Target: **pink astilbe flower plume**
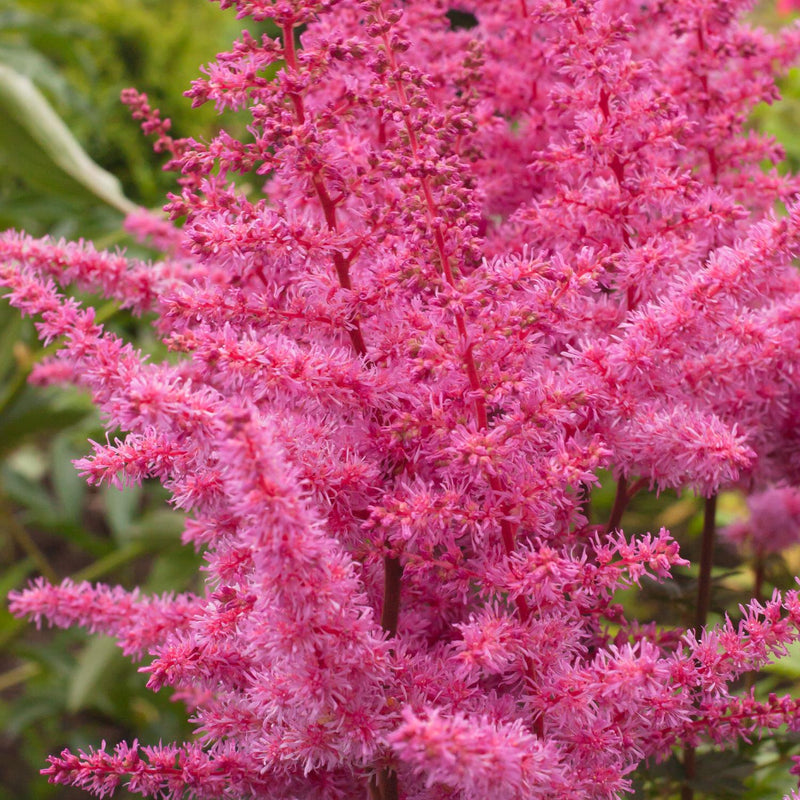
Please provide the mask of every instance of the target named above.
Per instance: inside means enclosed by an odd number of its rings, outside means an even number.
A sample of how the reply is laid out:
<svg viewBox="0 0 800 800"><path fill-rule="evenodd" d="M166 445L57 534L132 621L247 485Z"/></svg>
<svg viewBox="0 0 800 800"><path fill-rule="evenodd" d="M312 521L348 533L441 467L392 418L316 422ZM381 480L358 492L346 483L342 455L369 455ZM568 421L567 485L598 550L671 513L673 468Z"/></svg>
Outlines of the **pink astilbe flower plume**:
<svg viewBox="0 0 800 800"><path fill-rule="evenodd" d="M725 487L792 484L800 474L800 275L791 263L800 251L798 178L777 172L781 148L768 137L744 129L752 107L777 98L772 70L788 68L800 54L798 28L774 37L740 23L746 0L468 1L457 6L476 25L454 30L445 3L372 0L220 0L221 8L275 24L278 36L243 34L187 91L193 102L249 115L242 141L223 130L208 142L171 138L169 122L133 89L123 97L178 177L163 220L143 211L130 216L127 229L166 253L154 264L11 232L0 237L0 279L10 303L36 319L41 338L62 348L34 371L38 383L71 382L90 392L110 433L76 464L89 483L119 486L157 478L188 517L183 539L204 552L204 588L195 596L147 597L136 590L38 581L10 598L15 615L107 633L142 664L150 688L170 686L189 706L196 739L182 744L105 748L50 757L49 780L108 796L121 786L147 797L420 800L481 797L605 800L631 792L634 770L686 746L687 778L695 745L731 745L796 722L797 700L735 693L736 681L784 654L800 628L797 592L753 602L718 626L667 629L628 618L615 593L670 578L687 563L668 530L632 535L621 530L622 512L638 490L692 489L710 498ZM156 317L155 329L174 357L154 363L96 321L63 287L74 284ZM619 479L610 519L592 525L589 502L602 470Z"/></svg>
<svg viewBox="0 0 800 800"><path fill-rule="evenodd" d="M125 654L140 657L150 648L161 642L166 634L185 628L195 615L202 613L204 603L201 598L188 595L155 597L143 597L137 589L127 593L121 587L109 588L101 585L93 587L85 581L78 585L67 579L57 588L38 578L28 591L11 602L11 609L14 613L27 616L39 626L45 617L50 625L64 628L80 625L93 632L100 632L116 637Z"/></svg>
<svg viewBox="0 0 800 800"><path fill-rule="evenodd" d="M738 521L728 526L722 532L726 539L740 546L750 547L759 557L771 553L776 553L800 542L800 490L793 487L779 487L752 494L747 499L747 505L750 515L749 519Z"/></svg>

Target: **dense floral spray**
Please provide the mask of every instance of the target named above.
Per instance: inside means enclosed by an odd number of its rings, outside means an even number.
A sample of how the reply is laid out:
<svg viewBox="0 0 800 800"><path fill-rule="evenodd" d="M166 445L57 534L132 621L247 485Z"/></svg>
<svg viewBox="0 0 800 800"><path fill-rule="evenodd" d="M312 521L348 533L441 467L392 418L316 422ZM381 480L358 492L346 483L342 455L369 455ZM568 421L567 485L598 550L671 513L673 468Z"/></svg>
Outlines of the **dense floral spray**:
<svg viewBox="0 0 800 800"><path fill-rule="evenodd" d="M230 798L588 800L623 796L638 765L682 752L690 798L695 746L706 741L723 745L787 725L797 729L800 701L732 692L737 679L782 654L800 632L800 594L792 591L744 607L740 621L705 628L702 606L694 629L663 630L627 619L613 594L647 577L662 582L684 561L666 529L631 538L618 529L624 506L641 489L693 489L708 498L706 538L713 545L714 497L725 486L768 491L800 482L800 275L791 262L800 249L799 180L776 172L781 148L745 127L752 107L778 97L772 74L798 59L800 31L791 27L775 37L741 23L745 0L465 0L452 8L440 0L220 0L243 17L272 21L279 36L242 36L188 92L194 101L250 114L246 139L223 132L209 142L170 138L168 122L133 90L123 97L179 175L179 188L166 207L174 226L142 212L128 218L129 229L164 248L165 260L150 265L91 248L6 233L0 240L0 278L13 305L38 318L41 336L62 348L33 374L41 382L68 381L88 389L115 437L77 465L92 484L160 480L188 516L184 540L205 553L204 590L196 595L154 597L105 586L36 583L11 597L13 613L60 626L80 625L115 636L126 653L143 661L153 690L168 684L189 708L197 739L185 744L130 744L50 757L49 779L107 796L119 786L151 798ZM181 358L152 364L58 287L75 284L156 316L159 335ZM591 525L586 510L600 468L613 471L619 486L611 520ZM453 9L470 25L451 24Z"/></svg>

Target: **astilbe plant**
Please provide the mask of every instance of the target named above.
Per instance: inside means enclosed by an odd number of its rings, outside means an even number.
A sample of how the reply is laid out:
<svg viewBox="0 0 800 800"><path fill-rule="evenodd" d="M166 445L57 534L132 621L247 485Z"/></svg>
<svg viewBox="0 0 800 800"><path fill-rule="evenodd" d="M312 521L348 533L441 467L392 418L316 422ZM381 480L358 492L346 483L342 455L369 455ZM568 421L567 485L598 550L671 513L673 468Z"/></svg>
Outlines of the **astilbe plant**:
<svg viewBox="0 0 800 800"><path fill-rule="evenodd" d="M77 465L90 483L122 485L156 477L188 516L184 542L205 552L205 589L196 595L150 597L116 587L36 582L10 599L13 613L58 626L78 625L116 637L126 654L143 661L153 690L169 685L189 709L197 740L182 744L126 744L51 757L48 778L106 796L122 785L144 796L174 798L609 798L624 795L636 766L683 750L689 798L697 744L729 745L798 722L799 700L734 693L735 681L782 654L800 632L800 595L793 590L743 608L740 621L704 628L715 493L726 486L763 490L800 483L800 276L791 261L800 248L799 180L775 171L782 150L745 126L753 106L777 98L772 72L790 66L800 51L798 28L770 36L739 21L749 4L740 0L463 0L455 9L474 26L454 28L440 0L221 0L222 6L278 26L279 38L243 36L191 88L192 101L250 113L249 139L177 140L143 94L123 96L180 178L167 207L174 227L143 212L128 219L129 229L158 243L167 257L151 265L91 248L6 233L0 242L0 274L11 304L38 318L41 337L62 347L33 373L41 383L68 381L90 391L113 436ZM627 502L643 489L693 489L708 498L697 626L669 631L627 619L614 594L647 578L664 582L684 560L667 530L627 538L618 527ZM182 357L155 364L102 326L61 287L88 288L155 317L160 337ZM611 520L591 525L586 511L600 469L612 470L619 483Z"/></svg>

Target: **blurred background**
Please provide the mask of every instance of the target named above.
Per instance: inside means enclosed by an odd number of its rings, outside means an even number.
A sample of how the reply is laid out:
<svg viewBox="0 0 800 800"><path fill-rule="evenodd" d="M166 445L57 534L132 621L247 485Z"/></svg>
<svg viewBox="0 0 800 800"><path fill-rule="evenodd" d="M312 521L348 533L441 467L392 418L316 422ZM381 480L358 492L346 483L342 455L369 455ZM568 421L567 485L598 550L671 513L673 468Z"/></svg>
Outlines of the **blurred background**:
<svg viewBox="0 0 800 800"><path fill-rule="evenodd" d="M152 104L173 120L173 135L208 139L221 124L235 130L242 122L218 117L212 107L192 111L184 93L201 65L229 46L243 26L232 14L200 0L0 0L0 229L22 229L36 235L89 239L104 248L124 247L138 256L151 256L122 232L122 210L130 203L157 209L175 182L118 99L122 88L133 86L149 95ZM105 437L89 401L81 393L31 388L25 378L42 353L31 324L0 303L0 598L39 574L55 582L69 576L158 592L191 590L197 575L198 555L180 546L181 516L169 509L160 486L89 489L77 475L71 461L88 453L87 440ZM47 754L136 738L145 743L183 739L190 734L182 704L171 702L168 689L156 695L145 689L145 680L108 639L71 631L38 630L11 617L0 603L0 800L76 800L86 793L50 785L39 775ZM698 752L698 774L708 798L779 798L797 783L788 774L790 754L800 752L800 741L786 733L763 745L743 745L733 753ZM622 521L626 533L669 527L680 540L685 556L696 559L702 522L702 500L691 495L641 493ZM689 569L668 585L648 585L619 597L634 617L666 624L688 624L697 581ZM784 101L756 109L751 124L774 135L787 150L786 169L800 168L800 70L793 70L782 82ZM753 595L753 566L745 555L722 546L714 578L714 606L733 609ZM643 770L636 777L637 797L675 798L682 768L675 760ZM146 320L136 319L101 300L99 311L107 325L158 356L160 350ZM762 566L764 591L791 587L800 569L800 550L771 555ZM800 650L757 680L756 693L800 691ZM591 513L597 522L608 520L616 486L607 475L593 496ZM720 498L718 521L721 526L747 515L743 499L732 492ZM759 24L773 28L793 20L772 2L760 4L752 14Z"/></svg>

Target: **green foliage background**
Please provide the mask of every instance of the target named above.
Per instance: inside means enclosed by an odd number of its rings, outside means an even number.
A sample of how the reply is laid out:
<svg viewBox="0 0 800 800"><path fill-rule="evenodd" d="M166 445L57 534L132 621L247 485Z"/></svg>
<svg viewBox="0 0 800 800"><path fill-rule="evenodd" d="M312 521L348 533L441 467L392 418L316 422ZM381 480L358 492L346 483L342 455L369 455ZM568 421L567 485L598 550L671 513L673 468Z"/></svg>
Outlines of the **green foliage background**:
<svg viewBox="0 0 800 800"><path fill-rule="evenodd" d="M201 0L86 0L5 0L0 5L0 62L33 79L93 159L121 181L124 192L135 202L149 207L160 205L166 190L174 186L171 177L162 173L148 143L118 99L122 89L131 86L148 93L152 103L172 119L175 136L210 134L219 121L212 107L193 110L183 93L198 74L198 66L211 60L217 52L227 47L243 26L230 14L221 14L218 7ZM0 182L0 226L22 226L33 233L53 232L69 236L109 234L119 228L119 215L70 187L53 186L52 175L17 157L20 140L5 138L0 156L3 172Z"/></svg>
<svg viewBox="0 0 800 800"><path fill-rule="evenodd" d="M173 182L117 98L130 85L148 93L152 103L172 119L176 136L209 137L220 123L236 129L240 121L218 118L210 107L192 111L183 94L203 63L228 46L243 24L202 0L0 0L0 228L26 229L29 233L91 238L100 246L132 246L121 229L120 209L99 197L97 187L66 172L37 138L36 124L9 100L9 87L40 92L92 160L119 180L119 191L136 204L157 208ZM190 590L195 580L199 557L179 544L182 518L167 507L163 491L155 484L121 491L86 488L70 463L87 452L87 439L104 437L93 407L81 393L29 388L25 381L32 365L44 355L31 324L0 303L0 597L35 576L97 580L158 592ZM85 792L49 785L38 773L49 753L136 738L143 742L179 740L190 735L182 705L170 702L168 690L156 695L144 689L145 680L108 639L71 631L40 631L13 618L0 605L0 800L85 799ZM788 773L790 754L800 751L797 738L785 733L763 744L743 745L732 752L698 752L697 798L779 798L797 783ZM702 498L641 492L622 521L628 534L668 526L681 541L684 555L696 562L702 521ZM697 577L693 568L666 585L648 584L619 596L631 616L669 626L690 624ZM757 109L752 123L776 136L787 150L787 168L800 169L800 69L783 80L784 101ZM752 596L753 572L747 556L719 547L714 577L715 619ZM635 776L636 798L678 798L682 771L678 758L649 766ZM757 694L800 690L800 648L754 683ZM147 325L103 302L99 313L106 323L156 355L160 352ZM765 588L790 588L800 569L800 553L791 552L768 561ZM603 486L592 494L591 514L599 525L609 518L616 488L611 476L604 476ZM718 521L720 526L745 513L742 497L731 493L720 498ZM767 26L785 24L769 2L754 12L758 22Z"/></svg>

